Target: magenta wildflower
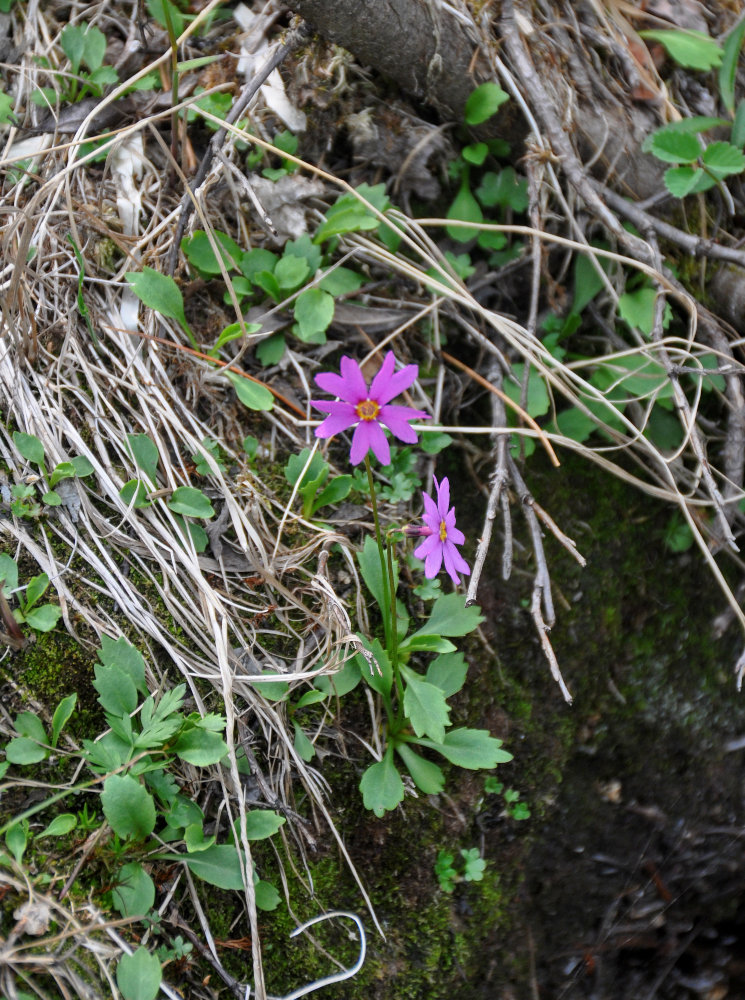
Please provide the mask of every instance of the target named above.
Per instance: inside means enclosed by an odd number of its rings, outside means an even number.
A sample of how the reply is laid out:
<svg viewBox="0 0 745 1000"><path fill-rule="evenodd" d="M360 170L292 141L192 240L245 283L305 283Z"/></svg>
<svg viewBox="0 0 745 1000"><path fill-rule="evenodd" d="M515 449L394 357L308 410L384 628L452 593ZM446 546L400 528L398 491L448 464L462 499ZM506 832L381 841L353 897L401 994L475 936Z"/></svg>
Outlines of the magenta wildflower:
<svg viewBox="0 0 745 1000"><path fill-rule="evenodd" d="M314 407L329 414L315 431L316 437L327 438L355 426L349 460L355 465L362 461L371 449L383 466L390 464L390 447L381 425L385 425L395 437L408 444L417 443L417 433L409 426L409 421L428 418L427 413L405 406L389 405L391 400L410 387L417 378L418 365L406 365L398 372L394 372L395 356L390 350L368 389L358 363L345 355L341 360L341 376L334 373L321 373L315 377L316 383L325 391L338 396L336 401L311 401Z"/></svg>
<svg viewBox="0 0 745 1000"><path fill-rule="evenodd" d="M470 568L455 546L464 544L465 537L461 531L455 527L456 520L454 507L449 508L450 498L450 490L448 478L444 477L440 483L434 477L434 484L437 495L437 503L429 495L423 494L425 511L422 517L424 524L416 533L427 536L425 540L414 552L415 557L425 560L425 576L431 580L439 573L444 559L445 568L455 584L459 582L458 572L470 575Z"/></svg>

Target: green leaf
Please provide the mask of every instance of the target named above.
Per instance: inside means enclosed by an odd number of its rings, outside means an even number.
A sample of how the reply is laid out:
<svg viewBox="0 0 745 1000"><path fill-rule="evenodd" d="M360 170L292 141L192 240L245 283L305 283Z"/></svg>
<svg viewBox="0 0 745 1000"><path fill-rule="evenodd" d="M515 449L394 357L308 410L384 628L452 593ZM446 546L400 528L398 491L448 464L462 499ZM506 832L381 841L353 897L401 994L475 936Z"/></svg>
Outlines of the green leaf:
<svg viewBox="0 0 745 1000"><path fill-rule="evenodd" d="M83 35L83 52L81 62L87 66L91 71L95 71L102 67L107 45L107 40L105 34L95 26L87 25Z"/></svg>
<svg viewBox="0 0 745 1000"><path fill-rule="evenodd" d="M19 822L10 827L7 832L5 837L6 845L13 855L19 865L28 844L28 821L24 821L23 824Z"/></svg>
<svg viewBox="0 0 745 1000"><path fill-rule="evenodd" d="M147 7L150 14L157 22L163 28L170 33L171 29L176 37L180 36L183 32L186 24L186 19L184 15L177 4L171 0L147 0Z"/></svg>
<svg viewBox="0 0 745 1000"><path fill-rule="evenodd" d="M27 586L24 601L24 611L36 604L44 594L48 588L49 584L49 576L45 573L41 573L30 580Z"/></svg>
<svg viewBox="0 0 745 1000"><path fill-rule="evenodd" d="M470 190L467 172L464 172L459 191L447 212L447 218L464 222L483 223L483 215L480 207ZM459 243L467 243L479 236L479 230L466 227L454 226L446 226L445 231L450 238Z"/></svg>
<svg viewBox="0 0 745 1000"><path fill-rule="evenodd" d="M352 270L344 267L336 267L325 275L319 282L319 287L333 296L336 297L343 295L347 295L356 291L363 285L365 280L363 276Z"/></svg>
<svg viewBox="0 0 745 1000"><path fill-rule="evenodd" d="M191 237L185 237L181 242L181 248L190 264L200 272L208 276L221 274L221 266L206 232L198 229ZM224 270L228 272L240 269L245 253L231 237L220 231L214 231L212 235L220 256Z"/></svg>
<svg viewBox="0 0 745 1000"><path fill-rule="evenodd" d="M631 292L627 292L620 296L618 302L618 314L632 328L636 328L649 337L654 327L655 308L657 292L653 287L645 286ZM669 312L669 306L666 302L666 312ZM663 326L667 325L663 318Z"/></svg>
<svg viewBox="0 0 745 1000"><path fill-rule="evenodd" d="M228 845L216 845L196 854L188 856L182 859L192 873L208 883L222 889L242 891L244 887L238 850L233 844Z"/></svg>
<svg viewBox="0 0 745 1000"><path fill-rule="evenodd" d="M491 736L487 730L462 728L448 731L443 741L437 743L427 739L417 740L423 745L438 752L453 764L468 769L489 769L513 759L512 755L501 749L502 741Z"/></svg>
<svg viewBox="0 0 745 1000"><path fill-rule="evenodd" d="M275 812L260 810L251 810L246 817L246 831L247 839L251 841L256 841L266 839L272 836L285 824L286 820Z"/></svg>
<svg viewBox="0 0 745 1000"><path fill-rule="evenodd" d="M484 174L478 187L474 193L484 207L493 207L498 205L520 213L526 211L528 204L527 179L518 177L514 167L506 167L498 173L489 171Z"/></svg>
<svg viewBox="0 0 745 1000"><path fill-rule="evenodd" d="M320 453L316 452L309 463L310 449L305 447L299 454L290 456L284 470L284 474L287 481L292 487L299 483L299 489L311 484L319 485L324 482L328 474L329 467Z"/></svg>
<svg viewBox="0 0 745 1000"><path fill-rule="evenodd" d="M393 682L393 676L392 667L388 655L377 638L371 642L365 638L360 636L360 640L367 651L373 656L369 659L360 652L355 658L361 674L370 687L375 691L387 697L389 696Z"/></svg>
<svg viewBox="0 0 745 1000"><path fill-rule="evenodd" d="M14 726L16 731L21 736L29 738L43 744L47 743L47 734L43 725L39 718L35 713L25 711L19 713L16 717Z"/></svg>
<svg viewBox="0 0 745 1000"><path fill-rule="evenodd" d="M52 734L51 743L52 747L56 747L58 742L59 736L62 730L72 715L75 709L77 701L77 694L73 693L60 701L55 710L52 721Z"/></svg>
<svg viewBox="0 0 745 1000"><path fill-rule="evenodd" d="M173 278L157 271L152 268L145 266L141 272L126 272L125 277L135 294L147 307L151 308L163 316L174 319L179 323L195 349L199 346L185 318L183 298L181 291Z"/></svg>
<svg viewBox="0 0 745 1000"><path fill-rule="evenodd" d="M145 664L141 653L123 637L115 640L104 634L101 638L101 648L98 654L99 658L104 665L117 667L129 676L136 689L143 695L147 695L147 685L145 681Z"/></svg>
<svg viewBox="0 0 745 1000"><path fill-rule="evenodd" d="M241 270L244 276L253 281L256 275L263 272L272 273L277 263L278 259L277 255L263 248L255 248L243 254L241 265Z"/></svg>
<svg viewBox="0 0 745 1000"><path fill-rule="evenodd" d="M429 620L415 635L424 634L432 634L444 636L464 636L473 630L486 619L481 615L479 605L465 606L465 596L455 593L439 596L434 605Z"/></svg>
<svg viewBox="0 0 745 1000"><path fill-rule="evenodd" d="M214 346L210 351L211 356L216 357L220 349L226 344L245 335L257 332L261 329L261 324L255 323L247 323L241 324L236 322L228 325L220 334L217 341Z"/></svg>
<svg viewBox="0 0 745 1000"><path fill-rule="evenodd" d="M405 638L400 644L399 648L402 653L409 655L414 652L434 652L443 654L454 651L456 647L448 639L436 634L424 634L419 633Z"/></svg>
<svg viewBox="0 0 745 1000"><path fill-rule="evenodd" d="M40 607L36 607L25 612L24 617L27 624L36 631L44 633L51 631L56 625L62 613L60 608L55 605L47 604Z"/></svg>
<svg viewBox="0 0 745 1000"><path fill-rule="evenodd" d="M0 124L16 124L16 118L12 111L14 102L11 96L0 90ZM0 11L2 7L0 3Z"/></svg>
<svg viewBox="0 0 745 1000"><path fill-rule="evenodd" d="M281 898L276 888L270 883L263 880L259 880L254 887L256 906L263 911L270 911L276 909L281 901Z"/></svg>
<svg viewBox="0 0 745 1000"><path fill-rule="evenodd" d="M141 840L150 835L155 827L156 813L153 797L140 782L129 774L115 774L106 778L101 796L101 803L105 818L115 833L122 838L134 840Z"/></svg>
<svg viewBox="0 0 745 1000"><path fill-rule="evenodd" d="M469 850L461 849L460 853L464 860L464 881L482 881L484 871L486 867L486 862L480 855L478 848L473 848Z"/></svg>
<svg viewBox="0 0 745 1000"><path fill-rule="evenodd" d="M60 34L60 45L63 51L71 63L72 73L77 74L82 62L85 46L84 37L85 33L85 29L83 25L75 25L67 24Z"/></svg>
<svg viewBox="0 0 745 1000"><path fill-rule="evenodd" d="M682 67L707 71L721 64L723 56L722 50L718 43L703 32L691 30L646 30L638 32L642 38L657 41L663 45L670 56Z"/></svg>
<svg viewBox="0 0 745 1000"><path fill-rule="evenodd" d="M52 489L61 480L74 477L76 474L74 466L69 462L62 462L57 465L52 472L49 479L49 484Z"/></svg>
<svg viewBox="0 0 745 1000"><path fill-rule="evenodd" d="M177 793L173 799L169 810L165 815L166 820L171 827L178 829L184 829L189 826L197 824L201 825L204 819L204 815L197 803L181 794Z"/></svg>
<svg viewBox="0 0 745 1000"><path fill-rule="evenodd" d="M745 144L745 97L739 101L732 126L731 137L731 143L741 149Z"/></svg>
<svg viewBox="0 0 745 1000"><path fill-rule="evenodd" d="M134 683L130 676L118 666L112 665L105 665L96 663L94 670L95 678L92 686L99 692L99 701L105 711L113 715L121 716L131 714L137 706L137 691Z"/></svg>
<svg viewBox="0 0 745 1000"><path fill-rule="evenodd" d="M692 193L702 192L714 186L716 182L714 178L706 174L702 168L694 168L687 166L669 168L665 173L663 178L666 188L674 197L683 198Z"/></svg>
<svg viewBox="0 0 745 1000"><path fill-rule="evenodd" d="M710 144L703 153L702 161L708 171L720 179L733 174L738 174L745 170L745 154L735 146L728 142L718 141Z"/></svg>
<svg viewBox="0 0 745 1000"><path fill-rule="evenodd" d="M318 340L319 335L323 335L333 319L334 313L334 299L330 294L319 288L310 288L299 294L294 307L294 316L298 327L297 336L304 342L323 343L326 339Z"/></svg>
<svg viewBox="0 0 745 1000"><path fill-rule="evenodd" d="M55 507L62 505L62 499L58 493L52 490L42 495L42 502L49 506Z"/></svg>
<svg viewBox="0 0 745 1000"><path fill-rule="evenodd" d="M528 377L528 385L526 407L528 414L534 418L545 415L550 409L550 399L545 381L532 365ZM522 405L522 387L525 367L524 363L516 363L512 365L513 376L505 381L503 387L505 393L516 405ZM514 420L516 416L511 411L509 419Z"/></svg>
<svg viewBox="0 0 745 1000"><path fill-rule="evenodd" d="M226 372L227 377L233 386L239 399L244 405L253 410L266 411L271 410L274 405L273 395L267 387L255 381L243 377L231 372Z"/></svg>
<svg viewBox="0 0 745 1000"><path fill-rule="evenodd" d="M92 475L95 471L94 466L87 457L81 455L73 457L70 463L74 468L76 476L82 478Z"/></svg>
<svg viewBox="0 0 745 1000"><path fill-rule="evenodd" d="M722 61L719 72L719 89L723 104L732 115L735 109L735 81L739 56L745 36L745 18L741 18L740 22L735 27L728 35L724 43Z"/></svg>
<svg viewBox="0 0 745 1000"><path fill-rule="evenodd" d="M389 745L382 761L369 766L364 773L360 782L360 789L363 795L363 803L366 808L373 811L378 818L382 817L386 811L392 811L404 798L404 785L393 759L393 748Z"/></svg>
<svg viewBox="0 0 745 1000"><path fill-rule="evenodd" d="M603 258L593 261L588 254L579 254L576 259L574 270L574 288L572 306L572 313L579 315L584 309L595 297L604 286L601 276L598 272L598 266L603 270L607 270L608 262Z"/></svg>
<svg viewBox="0 0 745 1000"><path fill-rule="evenodd" d="M205 837L203 826L201 821L189 825L185 828L184 835L184 840L188 854L199 853L208 849L215 845L216 836Z"/></svg>
<svg viewBox="0 0 745 1000"><path fill-rule="evenodd" d="M124 1000L154 1000L160 989L162 978L161 965L157 956L149 953L146 948L141 946L131 955L123 955L119 961L116 972L116 982Z"/></svg>
<svg viewBox="0 0 745 1000"><path fill-rule="evenodd" d="M274 275L282 292L291 292L300 287L309 274L310 269L307 260L302 257L284 254L275 267Z"/></svg>
<svg viewBox="0 0 745 1000"><path fill-rule="evenodd" d="M433 455L438 454L452 443L453 439L449 434L442 432L430 432L421 434L420 443L421 450L428 454Z"/></svg>
<svg viewBox="0 0 745 1000"><path fill-rule="evenodd" d="M408 771L418 788L425 794L437 794L442 791L445 783L445 777L439 766L423 758L417 754L407 743L397 745L396 749L403 761Z"/></svg>
<svg viewBox="0 0 745 1000"><path fill-rule="evenodd" d="M14 560L6 553L0 553L0 583L4 583L5 591L15 591L18 587L18 567Z"/></svg>
<svg viewBox="0 0 745 1000"><path fill-rule="evenodd" d="M380 558L376 542L371 535L366 535L362 550L357 553L357 558L364 581L383 614L388 614L389 610L385 600L385 595ZM398 563L395 557L393 561L394 581L394 590L398 585Z"/></svg>
<svg viewBox="0 0 745 1000"><path fill-rule="evenodd" d="M340 197L335 204L327 210L325 221L321 223L314 237L314 243L319 244L333 236L340 235L351 232L371 230L376 229L379 224L379 219L369 211L367 207L353 195L349 194ZM367 185L361 185L359 191L366 197L362 190ZM374 204L374 200L367 198Z"/></svg>
<svg viewBox="0 0 745 1000"><path fill-rule="evenodd" d="M131 862L124 865L120 870L116 878L116 885L112 893L112 900L114 908L124 917L135 917L142 918L152 909L155 899L155 886L153 880L140 863L136 862Z"/></svg>
<svg viewBox="0 0 745 1000"><path fill-rule="evenodd" d="M313 503L313 513L321 507L339 502L347 497L352 489L353 479L351 475L346 474L335 477L316 497Z"/></svg>
<svg viewBox="0 0 745 1000"><path fill-rule="evenodd" d="M284 335L280 333L275 333L270 336L257 345L255 353L257 358L263 367L268 367L279 362L285 353L286 345L286 341Z"/></svg>
<svg viewBox="0 0 745 1000"><path fill-rule="evenodd" d="M436 657L429 665L426 672L426 680L441 689L447 699L462 689L465 682L468 666L462 652L452 652Z"/></svg>
<svg viewBox="0 0 745 1000"><path fill-rule="evenodd" d="M666 126L654 132L645 141L643 146L644 151L653 153L658 159L674 164L695 162L704 150L700 141L695 134L679 131Z"/></svg>
<svg viewBox="0 0 745 1000"><path fill-rule="evenodd" d="M40 440L36 436L16 431L13 434L13 440L16 447L23 458L43 468L45 460L45 450Z"/></svg>
<svg viewBox="0 0 745 1000"><path fill-rule="evenodd" d="M26 737L19 737L10 740L5 749L6 756L6 760L12 764L21 765L27 765L37 763L46 759L50 753L35 741Z"/></svg>
<svg viewBox="0 0 745 1000"><path fill-rule="evenodd" d="M466 162L473 165L480 166L483 164L489 152L487 144L482 142L473 144L462 147L461 154Z"/></svg>
<svg viewBox="0 0 745 1000"><path fill-rule="evenodd" d="M357 686L361 679L359 658L356 657L347 661L340 671L333 674L316 677L315 686L327 697L333 694L340 698L351 692ZM364 669L369 669L366 664Z"/></svg>
<svg viewBox="0 0 745 1000"><path fill-rule="evenodd" d="M207 766L218 763L228 753L228 747L224 740L216 733L194 728L181 735L172 748L180 758L195 766Z"/></svg>
<svg viewBox="0 0 745 1000"><path fill-rule="evenodd" d="M465 122L469 125L477 125L483 123L495 114L501 106L509 99L509 95L493 82L487 82L477 87L468 97L465 107Z"/></svg>
<svg viewBox="0 0 745 1000"><path fill-rule="evenodd" d="M201 490L191 487L183 486L175 489L168 499L167 504L170 510L180 515L207 519L213 517L215 513L214 509L210 501Z"/></svg>
<svg viewBox="0 0 745 1000"><path fill-rule="evenodd" d="M293 720L294 736L293 745L296 752L303 761L310 762L315 755L315 749L312 743L305 733L301 725L295 720Z"/></svg>
<svg viewBox="0 0 745 1000"><path fill-rule="evenodd" d="M36 835L36 839L47 837L57 837L64 836L71 832L77 825L77 818L75 814L69 813L58 815L48 824L46 828Z"/></svg>
<svg viewBox="0 0 745 1000"><path fill-rule="evenodd" d="M438 742L444 741L446 727L450 725L449 710L443 691L438 687L424 680L412 670L402 665L399 670L406 681L404 695L404 710L417 736L427 736Z"/></svg>
<svg viewBox="0 0 745 1000"><path fill-rule="evenodd" d="M146 434L127 434L127 442L133 458L137 466L145 475L154 489L156 485L157 469L159 458L158 448Z"/></svg>

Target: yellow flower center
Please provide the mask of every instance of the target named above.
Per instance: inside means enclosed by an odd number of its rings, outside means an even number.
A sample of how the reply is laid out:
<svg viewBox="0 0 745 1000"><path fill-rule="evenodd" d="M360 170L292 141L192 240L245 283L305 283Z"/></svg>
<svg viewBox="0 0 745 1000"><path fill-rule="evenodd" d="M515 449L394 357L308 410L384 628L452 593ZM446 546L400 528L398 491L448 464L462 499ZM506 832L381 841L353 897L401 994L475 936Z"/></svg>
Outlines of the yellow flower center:
<svg viewBox="0 0 745 1000"><path fill-rule="evenodd" d="M380 411L380 406L374 401L370 399L366 399L357 404L355 411L358 417L364 421L372 421L376 419Z"/></svg>
<svg viewBox="0 0 745 1000"><path fill-rule="evenodd" d="M447 539L447 531L445 521L441 521L439 531L439 537L442 543Z"/></svg>

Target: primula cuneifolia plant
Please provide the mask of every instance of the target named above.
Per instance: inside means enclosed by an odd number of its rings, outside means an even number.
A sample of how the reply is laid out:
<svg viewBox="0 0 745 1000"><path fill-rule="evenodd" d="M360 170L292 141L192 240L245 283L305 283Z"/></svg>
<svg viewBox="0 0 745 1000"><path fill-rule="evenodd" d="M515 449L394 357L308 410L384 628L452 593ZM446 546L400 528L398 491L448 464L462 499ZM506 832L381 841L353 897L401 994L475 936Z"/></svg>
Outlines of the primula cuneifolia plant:
<svg viewBox="0 0 745 1000"><path fill-rule="evenodd" d="M412 385L418 376L418 365L406 365L397 372L394 354L389 351L369 388L357 362L346 356L341 359L341 374L323 373L316 376L317 385L338 398L332 401L312 401L315 408L328 415L315 431L318 438L328 438L354 427L349 461L355 466L364 460L371 499L376 539L367 538L358 556L362 577L382 612L384 639L357 636L362 648L350 667L360 673L372 689L381 696L387 722L381 759L365 770L360 785L365 806L381 816L404 800L404 785L399 768L403 766L421 793L436 794L444 787L443 769L422 754L422 750L434 751L456 765L471 769L491 768L512 758L487 730L451 727L449 699L463 687L468 665L449 638L468 634L484 620L477 605L466 606L464 597L456 592L437 596L427 622L412 631L406 606L397 597L399 569L394 550L405 534L426 537L413 554L423 559L426 578L433 579L444 565L455 586L470 569L456 547L466 540L456 525L448 478L435 482L436 500L424 494L424 525L390 529L382 536L370 451L383 466L391 462L391 452L384 428L406 444L416 444L419 438L409 422L427 417L426 412L390 402ZM435 654L422 674L419 668L423 654Z"/></svg>

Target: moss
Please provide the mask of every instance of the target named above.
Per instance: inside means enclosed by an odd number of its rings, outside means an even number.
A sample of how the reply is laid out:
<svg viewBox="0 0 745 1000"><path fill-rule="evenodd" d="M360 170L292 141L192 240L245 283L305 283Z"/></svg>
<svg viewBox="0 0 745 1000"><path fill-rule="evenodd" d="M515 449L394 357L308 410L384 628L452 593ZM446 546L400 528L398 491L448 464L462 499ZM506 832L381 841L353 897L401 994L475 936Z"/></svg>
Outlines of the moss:
<svg viewBox="0 0 745 1000"><path fill-rule="evenodd" d="M26 690L33 701L42 705L50 717L61 700L72 693L77 693L78 699L75 712L70 721L68 728L76 738L93 738L99 733L103 724L103 715L95 700L96 693L92 686L95 657L67 632L56 630L37 635L32 643L1 668L6 679Z"/></svg>

